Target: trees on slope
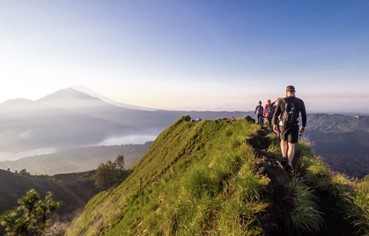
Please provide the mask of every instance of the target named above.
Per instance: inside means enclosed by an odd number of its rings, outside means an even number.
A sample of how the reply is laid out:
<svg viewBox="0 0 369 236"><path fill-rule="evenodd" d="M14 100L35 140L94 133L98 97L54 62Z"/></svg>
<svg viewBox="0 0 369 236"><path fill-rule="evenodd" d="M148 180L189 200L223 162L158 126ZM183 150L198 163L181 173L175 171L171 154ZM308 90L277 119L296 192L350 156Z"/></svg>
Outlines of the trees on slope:
<svg viewBox="0 0 369 236"><path fill-rule="evenodd" d="M96 171L94 176L95 184L99 189L104 190L105 190L111 187L125 176L126 172L124 168L124 156L122 155L118 155L118 156L114 162L108 161L106 164L102 163L99 165Z"/></svg>
<svg viewBox="0 0 369 236"><path fill-rule="evenodd" d="M53 194L50 192L47 193L44 199L42 199L35 189L31 189L22 197L18 199L19 206L12 209L4 213L0 218L0 223L4 228L7 235L17 235L21 236L36 235L34 236L42 235L48 225L51 214L62 204L54 200L53 199Z"/></svg>

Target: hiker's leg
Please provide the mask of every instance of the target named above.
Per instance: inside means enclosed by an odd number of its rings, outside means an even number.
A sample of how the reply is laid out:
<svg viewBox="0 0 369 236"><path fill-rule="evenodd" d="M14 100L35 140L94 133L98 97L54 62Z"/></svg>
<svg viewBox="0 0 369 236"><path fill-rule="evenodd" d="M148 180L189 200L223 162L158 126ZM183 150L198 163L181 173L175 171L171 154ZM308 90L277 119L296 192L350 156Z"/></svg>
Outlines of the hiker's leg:
<svg viewBox="0 0 369 236"><path fill-rule="evenodd" d="M282 157L287 157L288 146L288 142L282 139L281 140L280 145L281 149Z"/></svg>
<svg viewBox="0 0 369 236"><path fill-rule="evenodd" d="M288 159L288 163L291 167L292 166L292 162L295 154L295 143L288 143L288 154L287 152Z"/></svg>
<svg viewBox="0 0 369 236"><path fill-rule="evenodd" d="M262 126L263 124L263 119L262 115L259 115L259 125Z"/></svg>
<svg viewBox="0 0 369 236"><path fill-rule="evenodd" d="M298 124L291 129L291 131L288 136L288 154L287 152L288 158L288 163L292 168L292 164L295 154L295 144L297 143L298 139L298 135L299 129Z"/></svg>
<svg viewBox="0 0 369 236"><path fill-rule="evenodd" d="M268 118L269 126L270 130L272 130L272 118Z"/></svg>

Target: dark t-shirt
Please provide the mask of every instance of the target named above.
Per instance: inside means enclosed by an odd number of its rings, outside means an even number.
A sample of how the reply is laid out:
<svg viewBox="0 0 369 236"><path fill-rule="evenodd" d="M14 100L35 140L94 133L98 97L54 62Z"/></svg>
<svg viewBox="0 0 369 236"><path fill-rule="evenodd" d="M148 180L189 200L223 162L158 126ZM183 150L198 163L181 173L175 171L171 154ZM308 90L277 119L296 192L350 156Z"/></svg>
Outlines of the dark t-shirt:
<svg viewBox="0 0 369 236"><path fill-rule="evenodd" d="M292 102L297 110L297 112L298 116L301 112L302 122L302 126L306 128L306 124L307 120L305 106L303 100L293 96L291 96L283 99L283 101L290 102ZM273 124L277 124L277 120L280 115L281 114L283 113L285 108L284 106L284 102L282 102L276 107L276 111L273 117ZM297 120L296 123L298 122Z"/></svg>

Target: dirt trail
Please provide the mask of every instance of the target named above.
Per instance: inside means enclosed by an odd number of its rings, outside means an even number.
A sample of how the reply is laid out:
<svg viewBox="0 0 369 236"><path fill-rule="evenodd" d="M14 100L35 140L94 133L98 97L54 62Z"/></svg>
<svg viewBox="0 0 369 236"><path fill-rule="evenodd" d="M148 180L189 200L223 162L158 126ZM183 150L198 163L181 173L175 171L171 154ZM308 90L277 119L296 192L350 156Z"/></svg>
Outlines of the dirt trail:
<svg viewBox="0 0 369 236"><path fill-rule="evenodd" d="M269 153L267 150L272 141L266 136L269 132L262 128L255 136L247 140L246 142L253 147L258 162L257 165L258 169L271 180L268 191L268 193L270 204L265 212L258 217L264 230L263 235L292 235L291 230L291 225L289 213L293 208L292 199L293 194L289 185L290 179L287 173L282 166L277 157Z"/></svg>

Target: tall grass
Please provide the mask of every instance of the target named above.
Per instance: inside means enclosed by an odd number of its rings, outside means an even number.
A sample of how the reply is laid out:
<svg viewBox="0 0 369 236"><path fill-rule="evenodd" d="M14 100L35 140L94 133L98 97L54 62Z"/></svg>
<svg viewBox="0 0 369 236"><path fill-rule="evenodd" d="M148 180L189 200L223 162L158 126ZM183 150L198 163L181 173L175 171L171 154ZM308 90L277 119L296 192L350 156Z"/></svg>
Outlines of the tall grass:
<svg viewBox="0 0 369 236"><path fill-rule="evenodd" d="M153 146L161 149L166 146L171 146L173 150L149 150L150 156L141 162L149 160L151 165L155 163L151 160L157 159L156 171L165 169L166 162L170 161L171 165L162 176L151 184L145 186L144 192L129 196L122 203L127 206L113 219L112 229L108 231L108 235L116 235L120 232L125 232L130 235L254 235L262 231L257 221L257 213L266 210L267 204L262 199L262 195L269 182L267 178L258 173L255 167L255 156L252 148L246 145L244 141L259 130L257 126L248 124L242 119L231 123L221 120L203 121L195 123L187 122L178 122L169 130L163 133ZM145 176L155 176L148 172ZM132 176L136 176L134 170Z"/></svg>
<svg viewBox="0 0 369 236"><path fill-rule="evenodd" d="M197 199L201 199L203 195L204 196L215 196L220 190L220 183L213 177L209 175L209 170L203 166L200 166L196 167L188 173L184 181L183 185L186 190L190 195L192 198Z"/></svg>
<svg viewBox="0 0 369 236"><path fill-rule="evenodd" d="M361 234L365 235L369 235L369 194L368 192L358 191L354 197L352 197L352 201L356 207L352 208L351 209L351 217L354 221L355 227L358 228L358 233Z"/></svg>
<svg viewBox="0 0 369 236"><path fill-rule="evenodd" d="M366 188L355 187L354 183L348 179L345 175L332 172L317 156L312 153L309 143L303 142L298 147L303 155L300 159L299 167L303 173L303 177L314 189L328 193L335 202L338 208L337 210L345 217L348 222L352 222L352 226L356 230L356 234L362 235L369 235L369 199L368 192L362 190Z"/></svg>
<svg viewBox="0 0 369 236"><path fill-rule="evenodd" d="M301 180L297 177L293 177L291 181L291 187L294 193L294 207L290 215L291 220L294 231L301 235L311 235L319 231L322 226L324 221L318 209L318 204L317 206L316 200L310 189L303 184Z"/></svg>
<svg viewBox="0 0 369 236"><path fill-rule="evenodd" d="M229 184L224 193L222 207L219 213L219 220L218 231L219 235L256 235L262 233L262 228L258 224L256 215L261 212L266 210L268 203L264 200L262 200L262 194L265 192L270 180L264 176L257 174L253 166L246 162L242 167L235 178Z"/></svg>

